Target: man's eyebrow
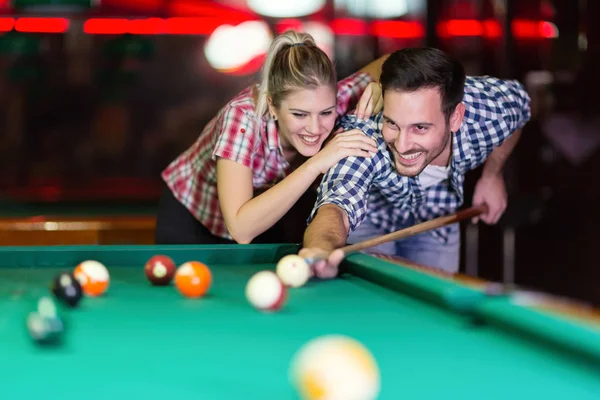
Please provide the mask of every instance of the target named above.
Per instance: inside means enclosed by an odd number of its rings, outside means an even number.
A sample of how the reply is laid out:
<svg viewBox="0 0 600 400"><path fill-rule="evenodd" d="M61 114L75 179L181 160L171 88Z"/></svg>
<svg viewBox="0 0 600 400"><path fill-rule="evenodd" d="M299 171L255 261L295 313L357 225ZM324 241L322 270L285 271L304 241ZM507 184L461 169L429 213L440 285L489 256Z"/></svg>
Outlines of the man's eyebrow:
<svg viewBox="0 0 600 400"><path fill-rule="evenodd" d="M384 114L383 113L383 118L392 122L395 124L396 124L394 120L386 115Z"/></svg>
<svg viewBox="0 0 600 400"><path fill-rule="evenodd" d="M430 127L430 126L434 126L435 124L431 122L416 122L409 124L412 126L420 125ZM395 124L397 123L391 118L383 114L383 118Z"/></svg>

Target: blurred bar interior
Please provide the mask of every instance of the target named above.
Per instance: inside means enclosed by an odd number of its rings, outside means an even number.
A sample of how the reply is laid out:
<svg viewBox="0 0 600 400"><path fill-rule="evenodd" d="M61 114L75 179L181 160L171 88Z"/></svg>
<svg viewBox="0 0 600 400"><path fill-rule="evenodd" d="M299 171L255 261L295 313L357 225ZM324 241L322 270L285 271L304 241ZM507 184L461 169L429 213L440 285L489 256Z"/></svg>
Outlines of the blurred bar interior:
<svg viewBox="0 0 600 400"><path fill-rule="evenodd" d="M427 45L442 48L463 61L470 75L492 75L503 78L516 78L525 84L532 98L533 116L506 170L510 206L499 226L465 226L462 271L483 278L519 284L600 304L600 268L596 251L600 240L600 185L596 181L600 166L600 123L597 91L600 67L599 2L587 0L218 0L0 0L0 123L3 128L0 143L2 219L27 217L42 220L49 215L104 214L122 213L151 216L161 190L160 171L190 145L219 108L256 77L272 37L290 28L309 32L336 63L339 76L345 76L381 55L401 48ZM468 176L467 199L477 175Z"/></svg>

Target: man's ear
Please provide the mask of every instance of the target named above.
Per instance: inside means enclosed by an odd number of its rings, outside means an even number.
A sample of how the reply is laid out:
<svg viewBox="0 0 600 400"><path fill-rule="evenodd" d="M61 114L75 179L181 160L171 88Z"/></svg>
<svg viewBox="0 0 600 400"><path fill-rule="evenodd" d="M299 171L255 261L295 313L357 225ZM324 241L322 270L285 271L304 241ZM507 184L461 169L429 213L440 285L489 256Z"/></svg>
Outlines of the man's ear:
<svg viewBox="0 0 600 400"><path fill-rule="evenodd" d="M456 107L454 111L450 117L449 123L450 131L454 132L458 131L463 122L465 111L465 107L464 103L460 102Z"/></svg>

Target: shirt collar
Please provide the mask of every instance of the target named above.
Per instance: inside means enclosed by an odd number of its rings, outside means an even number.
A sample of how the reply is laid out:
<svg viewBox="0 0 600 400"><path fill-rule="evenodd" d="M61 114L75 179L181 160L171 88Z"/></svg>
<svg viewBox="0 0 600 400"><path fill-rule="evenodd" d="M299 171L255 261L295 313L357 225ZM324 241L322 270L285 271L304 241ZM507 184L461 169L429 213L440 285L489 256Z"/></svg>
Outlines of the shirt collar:
<svg viewBox="0 0 600 400"><path fill-rule="evenodd" d="M468 135L468 128L463 120L463 123L457 132L453 133L453 158L455 162L461 162L470 159L472 156L472 149L471 142Z"/></svg>
<svg viewBox="0 0 600 400"><path fill-rule="evenodd" d="M267 146L270 151L277 151L281 166L283 170L287 170L290 166L289 162L285 159L283 150L280 139L276 122L272 117L267 115L263 117L265 128L267 142Z"/></svg>
<svg viewBox="0 0 600 400"><path fill-rule="evenodd" d="M268 148L271 150L279 149L282 153L282 149L280 143L278 131L276 123L274 119L267 115L262 118L265 124L265 128Z"/></svg>

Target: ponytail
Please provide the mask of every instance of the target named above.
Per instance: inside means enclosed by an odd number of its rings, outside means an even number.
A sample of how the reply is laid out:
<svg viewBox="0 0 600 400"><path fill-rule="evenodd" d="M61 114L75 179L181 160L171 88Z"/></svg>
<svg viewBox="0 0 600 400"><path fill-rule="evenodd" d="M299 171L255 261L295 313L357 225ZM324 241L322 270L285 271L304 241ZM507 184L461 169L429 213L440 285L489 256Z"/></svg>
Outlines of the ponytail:
<svg viewBox="0 0 600 400"><path fill-rule="evenodd" d="M268 98L271 97L274 105L278 107L282 99L294 89L314 88L324 84L336 87L336 75L331 61L323 51L319 49L311 35L289 30L273 40L266 57L261 74L261 80L259 84L256 105L256 115L260 119L268 112Z"/></svg>

